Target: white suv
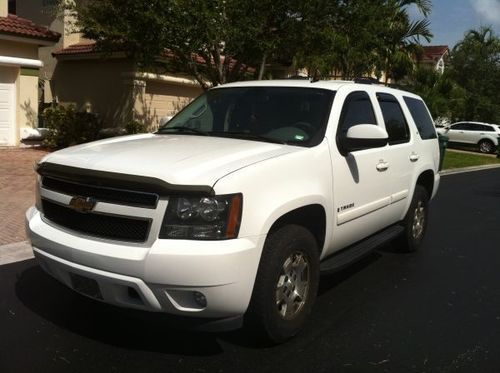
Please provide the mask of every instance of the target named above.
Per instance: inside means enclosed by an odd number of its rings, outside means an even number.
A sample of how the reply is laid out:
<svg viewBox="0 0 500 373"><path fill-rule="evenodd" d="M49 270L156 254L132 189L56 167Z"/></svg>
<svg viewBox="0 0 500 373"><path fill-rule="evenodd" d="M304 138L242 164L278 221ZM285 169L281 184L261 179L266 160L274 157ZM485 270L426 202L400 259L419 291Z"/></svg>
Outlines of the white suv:
<svg viewBox="0 0 500 373"><path fill-rule="evenodd" d="M87 296L119 306L191 317L206 329L238 328L244 321L264 332L274 341L282 341L297 333L311 310L317 291L320 273L337 271L389 240L396 239L400 250L416 250L421 243L426 231L428 204L439 188L439 147L431 117L423 101L413 94L380 86L337 81L317 82L284 80L235 83L213 88L195 100L156 133L114 138L69 148L47 155L38 166L38 204L27 212L27 228L35 255L44 270L71 288Z"/></svg>
<svg viewBox="0 0 500 373"><path fill-rule="evenodd" d="M497 148L500 135L500 128L496 125L478 122L458 122L445 127L436 129L439 133L448 137L450 142L472 145L477 145L481 153L493 153Z"/></svg>

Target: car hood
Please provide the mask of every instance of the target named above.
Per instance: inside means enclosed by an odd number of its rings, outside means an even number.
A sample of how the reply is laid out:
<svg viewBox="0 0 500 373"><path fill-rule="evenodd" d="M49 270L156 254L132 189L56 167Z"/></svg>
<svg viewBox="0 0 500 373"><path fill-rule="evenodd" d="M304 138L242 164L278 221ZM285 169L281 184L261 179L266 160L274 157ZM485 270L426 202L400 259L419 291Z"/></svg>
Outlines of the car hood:
<svg viewBox="0 0 500 373"><path fill-rule="evenodd" d="M166 135L144 134L113 138L80 145L64 149L48 155L41 161L88 169L145 176L158 178L172 184L185 185L202 185L213 186L217 180L230 173L261 161L304 149L300 147L237 139L206 136L182 135Z"/></svg>

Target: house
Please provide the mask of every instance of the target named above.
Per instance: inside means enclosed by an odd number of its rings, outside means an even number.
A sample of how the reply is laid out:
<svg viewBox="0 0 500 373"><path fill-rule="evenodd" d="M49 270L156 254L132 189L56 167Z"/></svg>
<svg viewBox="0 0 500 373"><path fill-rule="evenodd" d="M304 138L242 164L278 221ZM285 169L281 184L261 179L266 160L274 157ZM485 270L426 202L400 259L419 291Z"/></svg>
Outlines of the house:
<svg viewBox="0 0 500 373"><path fill-rule="evenodd" d="M14 146L19 144L22 132L28 132L38 126L38 107L39 97L38 86L39 82L38 77L40 69L44 63L39 59L39 46L52 46L59 40L60 34L49 29L36 24L30 20L9 14L9 2L5 0L0 0L0 146Z"/></svg>
<svg viewBox="0 0 500 373"><path fill-rule="evenodd" d="M161 74L140 71L134 63L123 54L119 52L107 56L95 51L95 42L82 40L65 48L54 51L53 55L57 62L52 77L52 84L53 94L59 102L76 104L78 109L98 113L107 127L119 127L131 120L136 120L147 125L152 129L157 127L162 117L174 115L193 99L202 93L202 89L194 79L177 75Z"/></svg>
<svg viewBox="0 0 500 373"><path fill-rule="evenodd" d="M439 46L423 46L423 53L420 62L423 66L427 66L434 69L442 74L444 72L447 61L450 55L449 47L445 45Z"/></svg>
<svg viewBox="0 0 500 373"><path fill-rule="evenodd" d="M55 102L63 104L75 104L78 110L97 113L103 121L105 127L121 127L131 120L136 120L146 124L152 129L157 127L162 117L173 115L201 93L202 89L197 82L189 77L166 73L162 74L140 71L131 59L123 53L104 54L96 51L95 44L92 40L85 39L81 34L70 32L73 18L67 14L57 14L57 0L17 0L16 5L17 15L30 18L62 34L59 40L55 45L40 48L40 59L45 63L41 70L42 90L41 99L44 104Z"/></svg>

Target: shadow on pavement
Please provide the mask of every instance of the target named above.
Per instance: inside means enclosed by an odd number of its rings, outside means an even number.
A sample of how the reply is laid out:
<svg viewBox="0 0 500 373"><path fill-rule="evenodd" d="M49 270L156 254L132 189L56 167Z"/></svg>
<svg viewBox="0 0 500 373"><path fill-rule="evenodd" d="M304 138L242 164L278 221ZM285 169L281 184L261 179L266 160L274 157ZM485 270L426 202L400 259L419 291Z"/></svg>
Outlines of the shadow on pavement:
<svg viewBox="0 0 500 373"><path fill-rule="evenodd" d="M224 352L217 341L218 334L198 333L175 330L171 320L166 315L140 311L123 309L88 299L72 291L45 273L36 265L25 270L19 275L16 285L16 294L23 304L35 313L61 328L79 335L108 344L128 349L141 350L171 354L209 356Z"/></svg>
<svg viewBox="0 0 500 373"><path fill-rule="evenodd" d="M19 273L16 284L16 295L25 306L38 315L66 331L94 340L121 348L187 356L211 356L224 353L224 348L220 345L219 340L247 348L258 349L271 348L271 344L245 329L222 333L205 333L180 330L176 319L165 314L125 309L105 304L82 296L69 289L45 273L37 264ZM379 259L382 254L374 253L334 275L322 275L318 293L319 298L334 290L337 286ZM306 328L316 328L311 323L307 323Z"/></svg>
<svg viewBox="0 0 500 373"><path fill-rule="evenodd" d="M320 281L318 292L318 297L322 296L342 283L348 279L352 276L361 271L365 268L378 260L382 256L379 252L374 252L354 263L350 265L346 268L338 272L332 274L322 275Z"/></svg>

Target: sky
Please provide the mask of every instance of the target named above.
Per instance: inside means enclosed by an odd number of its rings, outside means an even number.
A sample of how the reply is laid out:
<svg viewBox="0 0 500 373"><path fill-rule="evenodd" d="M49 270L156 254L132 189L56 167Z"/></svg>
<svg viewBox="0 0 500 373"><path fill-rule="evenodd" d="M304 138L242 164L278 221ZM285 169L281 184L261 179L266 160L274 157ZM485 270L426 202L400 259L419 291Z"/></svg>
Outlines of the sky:
<svg viewBox="0 0 500 373"><path fill-rule="evenodd" d="M433 5L432 12L429 18L431 22L430 28L434 36L430 43L426 43L424 39L422 44L439 45L447 45L451 48L459 41L463 39L464 33L470 29L476 29L482 26L492 26L497 35L500 35L500 0L432 0ZM410 11L412 18L417 19L421 17L413 7Z"/></svg>

